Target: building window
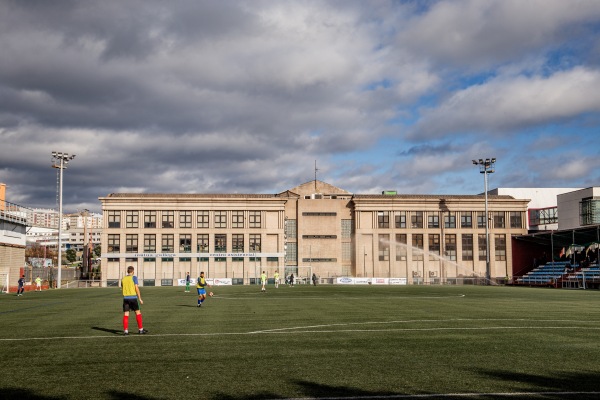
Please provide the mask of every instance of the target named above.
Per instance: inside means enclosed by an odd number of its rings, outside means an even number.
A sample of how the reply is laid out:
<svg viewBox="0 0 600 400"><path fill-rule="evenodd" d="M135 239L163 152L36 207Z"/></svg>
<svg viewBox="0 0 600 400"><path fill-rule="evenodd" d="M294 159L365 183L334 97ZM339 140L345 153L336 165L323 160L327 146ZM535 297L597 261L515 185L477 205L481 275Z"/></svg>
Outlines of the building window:
<svg viewBox="0 0 600 400"><path fill-rule="evenodd" d="M473 259L473 235L471 234L463 234L462 237L462 260L465 261L472 261Z"/></svg>
<svg viewBox="0 0 600 400"><path fill-rule="evenodd" d="M406 211L396 211L394 216L395 222L395 228L406 228Z"/></svg>
<svg viewBox="0 0 600 400"><path fill-rule="evenodd" d="M232 237L232 251L241 253L244 252L244 235L242 234L233 234Z"/></svg>
<svg viewBox="0 0 600 400"><path fill-rule="evenodd" d="M423 227L423 212L421 211L416 211L411 213L411 228L422 229Z"/></svg>
<svg viewBox="0 0 600 400"><path fill-rule="evenodd" d="M121 218L120 211L116 211L112 210L108 212L108 227L111 228L120 228L120 220Z"/></svg>
<svg viewBox="0 0 600 400"><path fill-rule="evenodd" d="M439 260L440 252L440 235L438 234L429 234L429 260L432 261Z"/></svg>
<svg viewBox="0 0 600 400"><path fill-rule="evenodd" d="M192 235L190 234L182 234L180 235L179 236L179 252L182 253L191 253L192 247L192 243L191 245L192 239Z"/></svg>
<svg viewBox="0 0 600 400"><path fill-rule="evenodd" d="M439 216L436 212L436 214L429 214L428 217L428 228L439 228Z"/></svg>
<svg viewBox="0 0 600 400"><path fill-rule="evenodd" d="M390 246L389 239L390 238L389 234L381 234L379 235L378 236L378 245L379 243L378 249L379 261L389 261Z"/></svg>
<svg viewBox="0 0 600 400"><path fill-rule="evenodd" d="M498 261L505 261L506 259L506 236L503 234L495 234L494 236L495 254L495 260Z"/></svg>
<svg viewBox="0 0 600 400"><path fill-rule="evenodd" d="M424 252L423 251L424 247L423 242L423 235L421 234L413 234L412 237L412 245L413 249L412 258L413 261L423 261L424 257L423 256Z"/></svg>
<svg viewBox="0 0 600 400"><path fill-rule="evenodd" d="M252 228L261 228L261 212L259 211L250 211L249 214L249 227Z"/></svg>
<svg viewBox="0 0 600 400"><path fill-rule="evenodd" d="M172 234L163 234L161 239L162 241L161 251L164 252L174 252L174 235Z"/></svg>
<svg viewBox="0 0 600 400"><path fill-rule="evenodd" d="M202 253L209 253L209 234L198 234L197 237L197 252ZM200 257L199 256L198 261L207 261L210 259L207 257Z"/></svg>
<svg viewBox="0 0 600 400"><path fill-rule="evenodd" d="M557 207L551 207L553 208L537 209L529 209L529 226L535 226L544 225L558 223Z"/></svg>
<svg viewBox="0 0 600 400"><path fill-rule="evenodd" d="M352 261L352 244L348 242L343 242L342 245L342 261Z"/></svg>
<svg viewBox="0 0 600 400"><path fill-rule="evenodd" d="M148 234L144 235L144 252L156 252L156 235L154 234Z"/></svg>
<svg viewBox="0 0 600 400"><path fill-rule="evenodd" d="M472 228L472 213L470 212L461 212L461 228Z"/></svg>
<svg viewBox="0 0 600 400"><path fill-rule="evenodd" d="M457 259L457 248L456 235L454 234L446 234L445 237L445 257L452 261L456 261Z"/></svg>
<svg viewBox="0 0 600 400"><path fill-rule="evenodd" d="M389 212L385 211L377 211L378 228L389 228Z"/></svg>
<svg viewBox="0 0 600 400"><path fill-rule="evenodd" d="M486 252L487 254L487 249L486 242L487 242L485 234L478 234L478 247L479 261L487 261Z"/></svg>
<svg viewBox="0 0 600 400"><path fill-rule="evenodd" d="M111 253L116 253L120 252L120 235L116 234L109 234L108 237L108 252Z"/></svg>
<svg viewBox="0 0 600 400"><path fill-rule="evenodd" d="M600 199L590 198L583 198L579 205L580 211L580 223L582 226L596 224L600 223Z"/></svg>
<svg viewBox="0 0 600 400"><path fill-rule="evenodd" d="M162 214L162 228L174 228L174 211L163 211Z"/></svg>
<svg viewBox="0 0 600 400"><path fill-rule="evenodd" d="M227 222L226 211L215 211L214 214L214 227L217 228L227 228Z"/></svg>
<svg viewBox="0 0 600 400"><path fill-rule="evenodd" d="M233 211L232 214L232 228L244 228L244 212L242 211Z"/></svg>
<svg viewBox="0 0 600 400"><path fill-rule="evenodd" d="M126 237L126 252L129 253L137 253L138 251L138 235L136 234L127 234Z"/></svg>
<svg viewBox="0 0 600 400"><path fill-rule="evenodd" d="M144 228L156 228L157 216L157 215L156 211L145 211L144 214Z"/></svg>
<svg viewBox="0 0 600 400"><path fill-rule="evenodd" d="M227 252L227 238L226 234L215 234L215 252L217 252L222 253Z"/></svg>
<svg viewBox="0 0 600 400"><path fill-rule="evenodd" d="M341 221L341 237L344 239L349 239L352 237L353 227L353 221L349 219L345 219Z"/></svg>
<svg viewBox="0 0 600 400"><path fill-rule="evenodd" d="M407 257L407 235L405 234L397 234L395 235L396 239L396 261L406 261Z"/></svg>
<svg viewBox="0 0 600 400"><path fill-rule="evenodd" d="M250 234L249 237L249 250L254 253L260 253L261 251L261 235L259 234ZM250 257L249 261L260 261L260 257Z"/></svg>
<svg viewBox="0 0 600 400"><path fill-rule="evenodd" d="M180 211L179 214L179 224L180 228L192 228L192 211Z"/></svg>
<svg viewBox="0 0 600 400"><path fill-rule="evenodd" d="M520 229L523 227L522 224L522 213L520 212L510 212L510 227L513 228Z"/></svg>
<svg viewBox="0 0 600 400"><path fill-rule="evenodd" d="M484 211L478 211L477 214L477 228L486 228L486 224L485 213Z"/></svg>
<svg viewBox="0 0 600 400"><path fill-rule="evenodd" d="M447 228L452 229L456 228L456 216L453 214L448 214L444 215L444 227Z"/></svg>
<svg viewBox="0 0 600 400"><path fill-rule="evenodd" d="M139 212L137 211L130 210L126 211L126 227L129 228L138 228L139 222Z"/></svg>
<svg viewBox="0 0 600 400"><path fill-rule="evenodd" d="M297 220L293 219L287 219L285 225L285 233L287 238L289 239L293 239L297 238Z"/></svg>
<svg viewBox="0 0 600 400"><path fill-rule="evenodd" d="M197 214L197 227L200 228L209 228L209 211L198 211Z"/></svg>
<svg viewBox="0 0 600 400"><path fill-rule="evenodd" d="M296 265L297 263L297 243L293 242L289 242L291 243L287 243L286 258L286 265ZM343 249L345 243L342 243Z"/></svg>
<svg viewBox="0 0 600 400"><path fill-rule="evenodd" d="M492 213L494 225L494 228L505 228L505 213L501 211L496 211Z"/></svg>

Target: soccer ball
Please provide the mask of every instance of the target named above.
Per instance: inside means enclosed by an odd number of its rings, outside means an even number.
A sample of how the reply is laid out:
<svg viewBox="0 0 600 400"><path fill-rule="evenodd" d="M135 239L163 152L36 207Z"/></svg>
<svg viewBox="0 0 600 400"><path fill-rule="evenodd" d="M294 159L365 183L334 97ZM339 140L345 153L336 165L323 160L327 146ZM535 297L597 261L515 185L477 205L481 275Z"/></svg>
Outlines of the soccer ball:
<svg viewBox="0 0 600 400"><path fill-rule="evenodd" d="M212 291L211 292L210 291L208 295L211 297L213 297L213 295L214 295Z"/></svg>

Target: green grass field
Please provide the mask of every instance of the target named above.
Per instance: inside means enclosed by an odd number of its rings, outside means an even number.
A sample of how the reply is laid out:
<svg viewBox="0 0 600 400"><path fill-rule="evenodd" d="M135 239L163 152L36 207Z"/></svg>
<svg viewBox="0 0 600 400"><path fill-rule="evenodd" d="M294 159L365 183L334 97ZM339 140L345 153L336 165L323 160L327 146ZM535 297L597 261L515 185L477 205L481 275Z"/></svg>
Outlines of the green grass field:
<svg viewBox="0 0 600 400"><path fill-rule="evenodd" d="M122 336L122 301L119 288L69 289L25 293L22 297L0 294L0 399L264 399L302 398L371 399L416 398L549 398L600 399L600 292L513 287L333 286L269 287L265 294L256 286L213 287L215 295L198 310L195 293L184 293L183 287L142 288L144 326L151 333L137 336L135 319L130 317L130 337Z"/></svg>

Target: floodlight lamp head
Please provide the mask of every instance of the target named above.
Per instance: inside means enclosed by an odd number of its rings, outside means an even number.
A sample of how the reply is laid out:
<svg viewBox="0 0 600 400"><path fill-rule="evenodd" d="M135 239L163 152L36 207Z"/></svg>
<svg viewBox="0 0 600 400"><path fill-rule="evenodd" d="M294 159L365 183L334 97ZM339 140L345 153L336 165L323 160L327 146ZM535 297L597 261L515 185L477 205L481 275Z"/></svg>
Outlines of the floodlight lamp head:
<svg viewBox="0 0 600 400"><path fill-rule="evenodd" d="M491 161L493 163L497 162L496 161L496 158L492 158Z"/></svg>
<svg viewBox="0 0 600 400"><path fill-rule="evenodd" d="M474 165L478 165L478 162L476 160L472 160L472 162Z"/></svg>
<svg viewBox="0 0 600 400"><path fill-rule="evenodd" d="M483 159L479 159L478 163L479 161L479 164L483 164L484 162L484 160Z"/></svg>

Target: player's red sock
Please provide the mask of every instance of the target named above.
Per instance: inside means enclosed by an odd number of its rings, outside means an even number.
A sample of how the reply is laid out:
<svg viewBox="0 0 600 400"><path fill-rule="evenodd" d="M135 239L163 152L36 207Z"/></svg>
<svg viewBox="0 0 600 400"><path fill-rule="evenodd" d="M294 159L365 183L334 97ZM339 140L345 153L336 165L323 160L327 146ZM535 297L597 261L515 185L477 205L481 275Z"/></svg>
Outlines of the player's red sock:
<svg viewBox="0 0 600 400"><path fill-rule="evenodd" d="M138 327L138 329L142 330L141 329L143 328L142 321L142 315L140 314L136 314L136 319Z"/></svg>
<svg viewBox="0 0 600 400"><path fill-rule="evenodd" d="M129 316L124 316L123 319L123 325L124 331L128 331L128 322Z"/></svg>

